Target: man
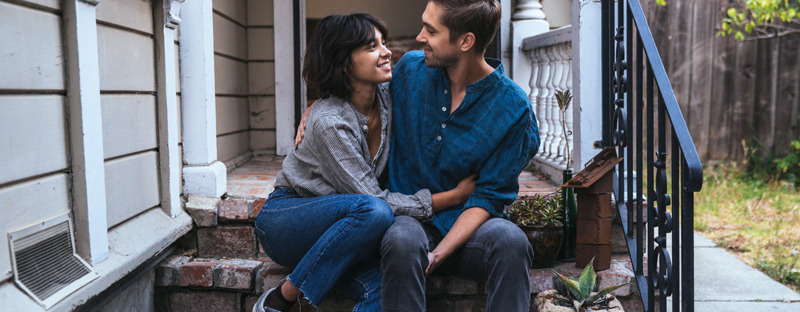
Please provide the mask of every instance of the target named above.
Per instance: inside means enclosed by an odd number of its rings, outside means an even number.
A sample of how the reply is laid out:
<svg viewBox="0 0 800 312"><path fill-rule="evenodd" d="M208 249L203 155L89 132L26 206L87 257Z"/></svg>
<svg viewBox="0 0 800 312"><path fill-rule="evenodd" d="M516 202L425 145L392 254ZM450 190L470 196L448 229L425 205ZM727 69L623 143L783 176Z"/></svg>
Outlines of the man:
<svg viewBox="0 0 800 312"><path fill-rule="evenodd" d="M523 232L506 218L503 209L514 201L518 192L518 176L539 147L538 127L526 94L503 73L503 68L499 61L484 58L484 53L499 25L501 10L498 0L430 0L422 17L423 27L416 40L424 44L424 51L408 52L396 66L391 84L394 105L392 146L386 186L391 191L411 194L424 187L434 193L454 188L462 178L472 173L477 174L476 189L465 204L435 212L433 220L424 224L409 216L397 216L396 221L385 234L382 241L382 311L425 311L425 277L433 272L487 281L487 311L528 311L530 304L529 270L533 252Z"/></svg>

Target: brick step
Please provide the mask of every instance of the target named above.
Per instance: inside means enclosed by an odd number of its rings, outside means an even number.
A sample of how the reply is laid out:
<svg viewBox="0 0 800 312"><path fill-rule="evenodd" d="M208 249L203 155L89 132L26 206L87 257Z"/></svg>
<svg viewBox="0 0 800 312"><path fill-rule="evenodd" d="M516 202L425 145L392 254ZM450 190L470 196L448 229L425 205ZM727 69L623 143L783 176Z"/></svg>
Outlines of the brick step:
<svg viewBox="0 0 800 312"><path fill-rule="evenodd" d="M175 253L157 265L156 272L156 282L157 306L161 307L159 311L198 311L197 306L201 305L203 311L249 311L257 298L265 290L276 286L292 270L281 266L267 257L225 258L197 258ZM427 281L427 302L429 311L465 311L484 310L486 295L485 282L473 281L450 276L431 276ZM616 284L630 283L612 293L622 301L626 311L641 311L641 304L631 266L627 257L615 255L610 269L598 272L599 287ZM319 307L304 306L302 311L330 312L351 311L355 303L335 293L324 300ZM534 269L530 270L532 296L542 291L556 287L553 272L549 269ZM551 269L576 280L582 270L575 267L573 263L560 263Z"/></svg>

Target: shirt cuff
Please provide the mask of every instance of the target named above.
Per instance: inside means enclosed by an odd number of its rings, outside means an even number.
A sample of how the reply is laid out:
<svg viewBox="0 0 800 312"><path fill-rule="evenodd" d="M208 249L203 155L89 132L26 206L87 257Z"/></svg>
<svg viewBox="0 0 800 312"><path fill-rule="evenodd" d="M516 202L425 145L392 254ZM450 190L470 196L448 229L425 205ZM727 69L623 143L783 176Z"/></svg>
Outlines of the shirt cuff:
<svg viewBox="0 0 800 312"><path fill-rule="evenodd" d="M504 215L502 212L497 210L491 200L486 199L477 197L473 195L470 195L467 201L464 205L464 209L467 209L475 207L479 207L484 209L488 211L492 217L503 217Z"/></svg>

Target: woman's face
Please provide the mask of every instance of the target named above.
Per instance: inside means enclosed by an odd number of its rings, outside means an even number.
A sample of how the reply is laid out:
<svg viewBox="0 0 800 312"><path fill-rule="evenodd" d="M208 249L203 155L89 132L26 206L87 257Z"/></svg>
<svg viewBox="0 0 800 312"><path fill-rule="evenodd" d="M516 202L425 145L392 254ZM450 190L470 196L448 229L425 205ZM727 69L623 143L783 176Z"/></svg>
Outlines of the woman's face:
<svg viewBox="0 0 800 312"><path fill-rule="evenodd" d="M392 53L385 45L385 40L382 33L375 27L375 39L366 45L358 48L351 53L352 65L351 84L355 90L363 90L363 88L369 88L381 83L388 81L392 78L390 63Z"/></svg>

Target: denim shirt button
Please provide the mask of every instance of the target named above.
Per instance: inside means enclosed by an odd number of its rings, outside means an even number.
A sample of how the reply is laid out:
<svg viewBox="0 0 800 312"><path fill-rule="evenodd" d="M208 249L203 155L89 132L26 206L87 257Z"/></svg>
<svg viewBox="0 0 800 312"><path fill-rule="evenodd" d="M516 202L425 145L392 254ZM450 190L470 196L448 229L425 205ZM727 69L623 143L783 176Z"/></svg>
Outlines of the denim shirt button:
<svg viewBox="0 0 800 312"><path fill-rule="evenodd" d="M446 124L442 123L444 124L441 124L441 126L443 129L446 128Z"/></svg>
<svg viewBox="0 0 800 312"><path fill-rule="evenodd" d="M440 141L441 141L442 137L441 136L437 136L437 140Z"/></svg>
<svg viewBox="0 0 800 312"><path fill-rule="evenodd" d="M442 109L442 111L446 111L446 107L443 106Z"/></svg>
<svg viewBox="0 0 800 312"><path fill-rule="evenodd" d="M447 94L448 92L448 90L444 90L444 94Z"/></svg>

